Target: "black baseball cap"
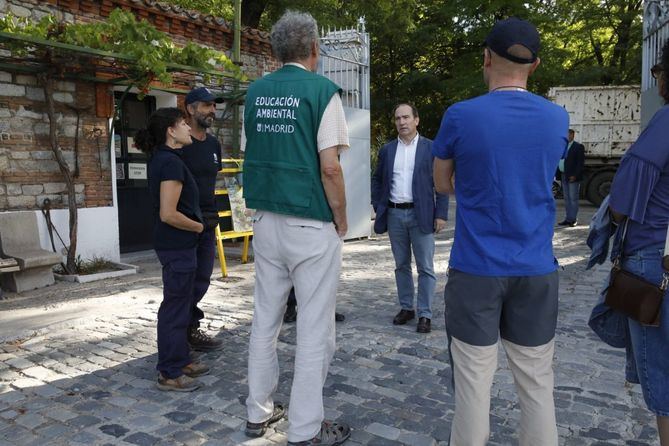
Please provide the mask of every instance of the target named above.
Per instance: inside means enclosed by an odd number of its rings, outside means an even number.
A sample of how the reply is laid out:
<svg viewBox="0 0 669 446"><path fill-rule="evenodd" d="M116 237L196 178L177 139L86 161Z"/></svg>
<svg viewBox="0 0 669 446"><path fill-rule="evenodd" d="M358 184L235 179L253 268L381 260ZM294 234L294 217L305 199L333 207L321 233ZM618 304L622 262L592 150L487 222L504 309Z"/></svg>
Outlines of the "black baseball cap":
<svg viewBox="0 0 669 446"><path fill-rule="evenodd" d="M540 48L540 38L536 27L529 22L515 17L511 17L507 19L499 21L495 24L485 40L485 45L497 54L513 62L521 64L528 64L536 61L538 52ZM518 57L508 53L508 50L514 45L521 45L527 48L532 54L532 58L526 58Z"/></svg>
<svg viewBox="0 0 669 446"><path fill-rule="evenodd" d="M211 102L220 103L225 102L223 98L219 96L215 96L210 90L205 87L198 87L191 90L186 96L185 101L186 106L195 102Z"/></svg>

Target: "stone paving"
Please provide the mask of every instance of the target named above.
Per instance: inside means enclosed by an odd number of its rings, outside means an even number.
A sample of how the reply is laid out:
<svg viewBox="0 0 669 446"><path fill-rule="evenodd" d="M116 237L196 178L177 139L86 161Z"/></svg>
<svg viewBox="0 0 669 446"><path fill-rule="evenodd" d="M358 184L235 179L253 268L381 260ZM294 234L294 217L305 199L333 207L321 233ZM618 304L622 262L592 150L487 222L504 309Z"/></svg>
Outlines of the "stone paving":
<svg viewBox="0 0 669 446"><path fill-rule="evenodd" d="M284 445L287 421L280 422L261 439L250 440L244 437L247 345L252 314L253 266L229 259L230 277L222 281L218 275L203 302L207 317L205 329L217 333L226 346L221 352L206 354L203 359L214 368L213 373L200 379L206 386L193 393L168 393L155 390L156 371L155 316L161 297L159 269L153 257L140 262L143 271L136 276L83 285L63 284L0 301L0 445ZM416 334L414 325L396 327L390 323L397 310L392 259L387 236L346 243L337 310L346 314L346 321L337 325L337 350L324 391L327 417L347 421L354 429L349 445L447 445L453 413L453 395L443 319L443 289L453 232L452 220L446 231L438 236L435 263L439 279L431 335ZM645 408L639 387L624 385L624 352L601 343L585 324L607 269L606 265L591 271L584 271L588 250L584 243L588 226L555 230L556 255L560 262L560 303L555 366L556 374L555 395L561 445L659 445L653 417ZM499 369L495 377L491 409L492 445L517 445L516 431L520 414L511 374L500 348ZM279 341L281 378L276 400L287 402L292 377L291 362L295 344L295 324L283 327ZM47 327L29 328L29 318L23 330L8 332L3 328L20 321L29 309L53 316ZM581 212L581 221L587 222L595 209L587 206Z"/></svg>

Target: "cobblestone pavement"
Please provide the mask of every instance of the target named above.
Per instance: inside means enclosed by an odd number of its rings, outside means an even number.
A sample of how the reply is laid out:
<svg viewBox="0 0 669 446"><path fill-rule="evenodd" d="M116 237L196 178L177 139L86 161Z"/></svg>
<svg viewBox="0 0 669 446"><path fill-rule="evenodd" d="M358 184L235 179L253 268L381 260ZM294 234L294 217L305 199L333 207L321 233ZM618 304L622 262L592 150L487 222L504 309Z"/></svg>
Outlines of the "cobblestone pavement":
<svg viewBox="0 0 669 446"><path fill-rule="evenodd" d="M140 275L85 285L60 284L0 302L0 407L0 445L266 445L285 444L286 420L279 423L261 439L247 440L242 431L245 420L246 358L252 308L253 267L229 259L231 278L215 280L203 303L207 318L205 328L217 334L226 343L222 352L205 354L204 360L215 368L212 374L201 379L207 386L191 394L159 392L154 386L156 375L155 315L161 298L159 270L154 259L140 261L143 270ZM435 266L439 278L432 334L416 334L414 325L395 327L390 322L398 309L388 237L346 243L337 310L346 314L346 321L337 325L337 350L324 391L327 417L348 421L354 429L349 445L447 445L454 405L447 358L442 295L453 230L452 220L445 233L438 235ZM585 324L606 272L606 266L585 272L587 225L555 231L556 254L560 262L560 304L555 365L556 375L555 394L561 445L658 445L654 418L645 408L639 388L624 385L624 351L613 349L599 341ZM490 445L517 444L516 430L520 414L511 376L502 352L493 390ZM276 399L288 402L295 335L294 324L283 327L279 341L281 377ZM35 311L49 318L47 327L30 328ZM587 206L581 213L582 222L587 222L594 209Z"/></svg>

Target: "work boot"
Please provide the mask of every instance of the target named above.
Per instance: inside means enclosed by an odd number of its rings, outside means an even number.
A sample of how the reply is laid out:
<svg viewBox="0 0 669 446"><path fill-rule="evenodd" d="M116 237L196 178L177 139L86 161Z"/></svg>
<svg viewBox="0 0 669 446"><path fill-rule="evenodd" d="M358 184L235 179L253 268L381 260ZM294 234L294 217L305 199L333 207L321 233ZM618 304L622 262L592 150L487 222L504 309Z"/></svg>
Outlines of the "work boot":
<svg viewBox="0 0 669 446"><path fill-rule="evenodd" d="M222 348L222 341L214 338L208 335L198 328L197 327L193 327L189 329L188 336L188 342L193 350L200 351L213 351L218 350Z"/></svg>
<svg viewBox="0 0 669 446"><path fill-rule="evenodd" d="M193 378L201 376L206 375L210 372L210 368L205 364L201 362L192 362L181 369L186 376Z"/></svg>
<svg viewBox="0 0 669 446"><path fill-rule="evenodd" d="M159 390L166 391L187 392L191 392L198 389L202 384L198 381L185 375L185 374L173 379L164 377L162 374L159 374L158 380L156 386Z"/></svg>

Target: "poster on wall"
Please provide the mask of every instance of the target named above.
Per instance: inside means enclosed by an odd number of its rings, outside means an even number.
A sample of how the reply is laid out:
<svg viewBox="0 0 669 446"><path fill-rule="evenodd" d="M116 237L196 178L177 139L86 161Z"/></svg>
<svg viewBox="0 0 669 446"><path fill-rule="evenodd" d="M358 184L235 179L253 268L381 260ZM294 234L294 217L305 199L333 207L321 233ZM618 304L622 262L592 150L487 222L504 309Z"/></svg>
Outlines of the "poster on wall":
<svg viewBox="0 0 669 446"><path fill-rule="evenodd" d="M128 163L128 178L135 180L147 180L147 164L143 163Z"/></svg>
<svg viewBox="0 0 669 446"><path fill-rule="evenodd" d="M133 137L127 137L127 145L128 153L131 154L142 154L142 153L136 146Z"/></svg>
<svg viewBox="0 0 669 446"><path fill-rule="evenodd" d="M116 164L116 179L119 180L124 180L125 178L125 172L123 163L120 163Z"/></svg>
<svg viewBox="0 0 669 446"><path fill-rule="evenodd" d="M121 135L115 134L114 137L114 143L115 155L117 158L122 156L122 140Z"/></svg>

